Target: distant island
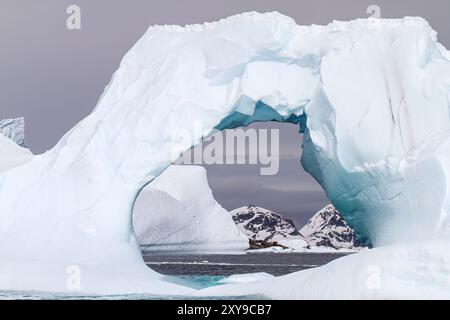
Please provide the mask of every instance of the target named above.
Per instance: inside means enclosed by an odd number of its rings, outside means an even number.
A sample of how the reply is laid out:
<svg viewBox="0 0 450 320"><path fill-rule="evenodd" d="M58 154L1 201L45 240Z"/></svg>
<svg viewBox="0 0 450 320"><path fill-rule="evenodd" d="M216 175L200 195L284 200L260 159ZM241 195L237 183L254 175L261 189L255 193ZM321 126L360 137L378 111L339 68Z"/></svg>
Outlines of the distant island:
<svg viewBox="0 0 450 320"><path fill-rule="evenodd" d="M295 226L294 222L273 211L252 205L241 207L231 211L233 220L241 231L249 238L250 249L279 252L286 252L293 251L297 252L308 251L357 251L364 248L358 240L353 229L349 227L339 212L331 204L318 211L300 230Z"/></svg>

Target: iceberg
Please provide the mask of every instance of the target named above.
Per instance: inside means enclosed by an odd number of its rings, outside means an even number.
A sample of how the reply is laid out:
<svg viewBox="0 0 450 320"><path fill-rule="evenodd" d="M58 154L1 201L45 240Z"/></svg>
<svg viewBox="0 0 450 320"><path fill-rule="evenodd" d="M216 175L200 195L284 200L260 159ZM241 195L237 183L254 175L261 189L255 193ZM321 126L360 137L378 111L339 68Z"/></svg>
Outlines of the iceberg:
<svg viewBox="0 0 450 320"><path fill-rule="evenodd" d="M275 282L297 297L308 294L304 289L311 285L310 276L318 286L325 271L340 281L329 285L327 292L339 296L338 286L345 285L358 293L363 284L354 282L353 277L366 278L366 262L380 263L383 267L396 269L417 267L417 272L389 273L388 281L406 289L389 292L389 297L412 294L429 282L429 290L437 294L450 292L448 282L435 280L448 274L448 259L444 258L448 242L450 201L448 184L450 171L449 118L450 54L437 40L437 35L424 19L408 17L403 19L362 19L346 22L335 21L325 26L300 26L292 19L277 13L250 12L202 25L150 27L125 56L92 113L66 134L54 148L17 165L7 166L0 171L0 288L7 290L37 290L67 292L67 274L75 265L82 274L81 291L95 294L135 292L162 294L194 294L189 288L164 281L163 277L145 266L132 228L132 213L138 194L183 152L218 130L246 125L256 121L281 121L299 124L304 136L301 164L321 185L331 201L363 243L377 248L338 260L325 267L248 287L257 291ZM440 261L431 271L419 267L431 258ZM410 259L397 257L395 251L411 252ZM423 243L423 249L410 243ZM8 150L1 146L2 155Z"/></svg>
<svg viewBox="0 0 450 320"><path fill-rule="evenodd" d="M23 117L22 118L10 119L6 119L0 120L0 133L7 137L18 145L22 147L27 148L27 144L25 136L25 121Z"/></svg>
<svg viewBox="0 0 450 320"><path fill-rule="evenodd" d="M139 244L148 252L157 251L197 252L206 253L242 253L250 246L247 237L239 231L232 219L230 213L217 203L213 196L207 180L206 169L200 166L180 165L172 165L143 189L134 207L133 216L133 228Z"/></svg>
<svg viewBox="0 0 450 320"><path fill-rule="evenodd" d="M0 120L0 172L20 165L30 160L33 156L31 152L27 147L25 138L24 119L22 118L15 119L10 119Z"/></svg>

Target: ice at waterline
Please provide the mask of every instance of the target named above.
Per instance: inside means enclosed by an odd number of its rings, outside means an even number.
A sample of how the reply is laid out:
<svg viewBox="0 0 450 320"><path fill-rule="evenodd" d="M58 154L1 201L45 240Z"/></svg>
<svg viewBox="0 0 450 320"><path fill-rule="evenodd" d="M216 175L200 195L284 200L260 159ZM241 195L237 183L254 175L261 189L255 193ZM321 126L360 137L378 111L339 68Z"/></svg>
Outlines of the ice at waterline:
<svg viewBox="0 0 450 320"><path fill-rule="evenodd" d="M163 295L204 294L182 286L166 282L144 265L131 225L131 211L141 189L171 164L171 151L176 147L191 148L172 133L179 129L189 129L194 121L201 121L206 127L223 129L258 121L299 121L304 132L302 165L322 186L330 199L363 241L379 248L340 259L327 266L249 285L245 289L272 297L402 297L426 286L430 296L450 296L448 243L449 225L449 120L450 56L426 21L420 18L393 20L360 19L348 22L334 22L326 26L299 26L292 19L277 13L247 13L204 25L151 27L125 56L93 112L66 134L52 150L4 169L0 174L0 288L7 290L36 290L66 292L66 270L69 265L81 266L81 292L98 294L144 292ZM376 264L386 284L375 290L366 284L366 269ZM235 285L215 287L223 295L234 291ZM325 269L340 283L324 282ZM194 136L196 143L211 133L207 130ZM14 157L15 149L8 145L6 157Z"/></svg>

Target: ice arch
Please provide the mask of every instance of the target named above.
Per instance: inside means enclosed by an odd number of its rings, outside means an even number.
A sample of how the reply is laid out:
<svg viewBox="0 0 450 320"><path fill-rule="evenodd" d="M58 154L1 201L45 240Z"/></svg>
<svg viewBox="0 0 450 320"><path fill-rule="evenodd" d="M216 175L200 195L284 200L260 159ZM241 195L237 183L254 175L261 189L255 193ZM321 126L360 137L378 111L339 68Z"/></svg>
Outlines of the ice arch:
<svg viewBox="0 0 450 320"><path fill-rule="evenodd" d="M53 149L19 166L0 173L0 287L6 289L42 289L56 291L67 291L67 265L82 266L84 291L99 292L130 291L173 292L174 285L156 281L149 283L148 278L156 279L160 276L148 270L143 263L131 227L131 214L134 202L141 189L169 165L177 152L187 149L215 130L267 120L300 122L304 135L302 164L324 188L329 197L362 239L376 246L414 239L448 236L448 213L450 206L447 183L449 171L449 103L448 99L450 66L447 52L436 40L436 33L421 18L407 18L400 20L357 20L349 22L335 22L326 26L299 26L291 19L277 13L247 13L204 25L151 27L126 55L93 112L64 136Z"/></svg>

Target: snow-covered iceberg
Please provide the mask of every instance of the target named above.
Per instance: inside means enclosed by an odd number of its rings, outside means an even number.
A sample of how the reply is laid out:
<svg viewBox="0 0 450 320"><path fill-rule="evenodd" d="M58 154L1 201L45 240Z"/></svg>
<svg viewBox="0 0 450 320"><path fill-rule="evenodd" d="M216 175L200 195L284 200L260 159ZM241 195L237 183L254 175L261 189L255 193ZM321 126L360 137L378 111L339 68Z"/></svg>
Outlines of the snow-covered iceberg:
<svg viewBox="0 0 450 320"><path fill-rule="evenodd" d="M175 251L182 252L223 253L244 252L249 246L248 238L241 233L234 223L228 211L218 204L214 198L208 184L206 171L202 166L172 165L148 185L141 193L134 208L133 217L134 232L140 245L144 247L146 251Z"/></svg>
<svg viewBox="0 0 450 320"><path fill-rule="evenodd" d="M0 120L0 172L20 165L30 160L33 156L27 147L25 137L24 118L18 118L16 119L8 119Z"/></svg>
<svg viewBox="0 0 450 320"><path fill-rule="evenodd" d="M27 144L25 134L25 121L23 117L22 118L8 119L0 120L0 133L7 137L18 145L24 148L27 148Z"/></svg>
<svg viewBox="0 0 450 320"><path fill-rule="evenodd" d="M26 162L0 171L0 288L66 291L67 266L78 265L83 272L83 290L88 293L145 291L162 294L187 291L183 287L167 283L144 265L132 227L132 210L139 192L153 179L159 175L183 152L218 129L230 128L256 121L282 121L299 123L304 134L302 164L322 186L330 199L362 241L377 246L409 241L448 237L450 202L448 183L450 171L449 118L450 56L426 21L420 18L406 18L398 20L361 19L348 22L334 22L326 26L299 26L291 19L277 13L247 13L204 25L151 27L125 56L93 112L65 135L53 149ZM404 286L420 286L416 281L403 281ZM445 272L445 268L438 268L435 273ZM443 253L435 248L430 254ZM327 269L339 273L339 267ZM349 260L340 265L346 267Z"/></svg>

